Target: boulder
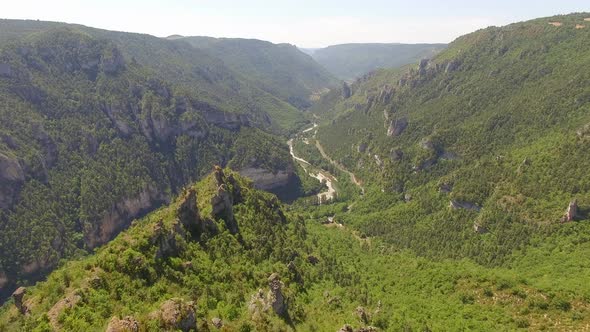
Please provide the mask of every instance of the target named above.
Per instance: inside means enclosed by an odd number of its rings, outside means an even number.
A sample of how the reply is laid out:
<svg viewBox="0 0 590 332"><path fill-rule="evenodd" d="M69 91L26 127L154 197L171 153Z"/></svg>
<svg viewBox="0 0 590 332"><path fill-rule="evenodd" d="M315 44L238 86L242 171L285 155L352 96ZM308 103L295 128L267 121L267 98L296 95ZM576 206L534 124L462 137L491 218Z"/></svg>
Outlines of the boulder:
<svg viewBox="0 0 590 332"><path fill-rule="evenodd" d="M368 144L366 143L362 143L358 146L357 150L359 153L363 153L366 152L367 148L368 148Z"/></svg>
<svg viewBox="0 0 590 332"><path fill-rule="evenodd" d="M130 316L127 316L121 319L117 317L112 317L107 327L106 332L137 332L140 330L139 326L139 322L134 318Z"/></svg>
<svg viewBox="0 0 590 332"><path fill-rule="evenodd" d="M24 296L26 293L26 288L24 287L19 287L13 292L12 297L14 301L14 303L16 307L21 314L27 314L29 310L27 306L23 303Z"/></svg>
<svg viewBox="0 0 590 332"><path fill-rule="evenodd" d="M396 137L402 134L403 132L406 128L408 124L408 123L407 119L403 118L398 119L394 120L391 121L387 131L387 136L392 137Z"/></svg>
<svg viewBox="0 0 590 332"><path fill-rule="evenodd" d="M158 311L154 314L160 321L160 327L166 330L180 330L184 332L197 329L196 306L192 301L186 302L181 299L171 299L164 302Z"/></svg>
<svg viewBox="0 0 590 332"><path fill-rule="evenodd" d="M211 321L213 326L219 329L224 326L222 320L218 317L214 317Z"/></svg>
<svg viewBox="0 0 590 332"><path fill-rule="evenodd" d="M435 148L434 142L429 138L427 137L423 137L425 138L422 138L419 144L420 147L425 150L434 150Z"/></svg>
<svg viewBox="0 0 590 332"><path fill-rule="evenodd" d="M412 195L408 193L404 194L404 200L406 203L411 201L412 199Z"/></svg>

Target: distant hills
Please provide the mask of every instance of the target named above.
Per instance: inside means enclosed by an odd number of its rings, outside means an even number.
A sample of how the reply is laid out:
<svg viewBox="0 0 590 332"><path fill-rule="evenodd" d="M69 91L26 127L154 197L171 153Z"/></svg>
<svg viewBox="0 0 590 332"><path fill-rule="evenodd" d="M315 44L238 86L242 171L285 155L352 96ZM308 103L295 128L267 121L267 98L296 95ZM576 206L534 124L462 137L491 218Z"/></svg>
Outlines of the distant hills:
<svg viewBox="0 0 590 332"><path fill-rule="evenodd" d="M338 80L309 56L300 51L297 47L289 44L275 44L265 41L250 39L199 37L190 37L170 36L176 40L185 41L197 48L205 51L221 60L231 69L241 74L249 80L253 81L264 90L288 102L295 107L304 108L311 106L310 95L326 87L337 86Z"/></svg>
<svg viewBox="0 0 590 332"><path fill-rule="evenodd" d="M323 66L334 75L343 80L350 80L354 79L379 68L394 68L413 63L423 58L430 58L446 47L446 44L401 44L393 43L389 44L371 43L360 43L356 44L346 44L336 45L318 49L304 49L303 51L311 55L317 62Z"/></svg>

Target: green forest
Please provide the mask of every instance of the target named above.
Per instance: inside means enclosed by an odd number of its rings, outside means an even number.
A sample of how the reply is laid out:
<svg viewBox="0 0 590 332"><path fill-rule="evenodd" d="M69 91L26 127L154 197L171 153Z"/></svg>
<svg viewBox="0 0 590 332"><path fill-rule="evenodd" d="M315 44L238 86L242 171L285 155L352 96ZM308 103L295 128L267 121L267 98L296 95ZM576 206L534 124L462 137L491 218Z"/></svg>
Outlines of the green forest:
<svg viewBox="0 0 590 332"><path fill-rule="evenodd" d="M379 69L350 82L341 82L294 46L251 40L177 36L162 38L47 22L0 20L0 296L0 331L328 331L351 332L388 331L580 331L590 325L590 178L590 71L590 13L576 13L482 29L458 38L435 55L398 68ZM333 200L322 200L317 196L332 187L336 190ZM320 171L330 176L325 184L313 177ZM257 171L251 180L239 173L245 169Z"/></svg>

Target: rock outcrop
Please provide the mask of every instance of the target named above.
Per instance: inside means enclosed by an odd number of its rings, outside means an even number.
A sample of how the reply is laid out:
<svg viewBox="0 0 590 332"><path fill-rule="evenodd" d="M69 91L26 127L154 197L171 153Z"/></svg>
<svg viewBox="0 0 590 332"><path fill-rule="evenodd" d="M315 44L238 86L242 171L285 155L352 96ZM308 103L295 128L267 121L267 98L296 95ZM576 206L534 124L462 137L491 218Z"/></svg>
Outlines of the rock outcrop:
<svg viewBox="0 0 590 332"><path fill-rule="evenodd" d="M25 180L25 175L20 163L16 159L0 153L0 209L5 209L11 207L15 201Z"/></svg>
<svg viewBox="0 0 590 332"><path fill-rule="evenodd" d="M123 137L128 137L131 135L132 131L131 127L127 123L124 119L123 120L119 114L123 112L119 110L113 105L104 105L102 109L107 117L111 120L112 123L119 132Z"/></svg>
<svg viewBox="0 0 590 332"><path fill-rule="evenodd" d="M567 209L561 221L564 222L570 222L575 220L577 216L578 212L578 207L577 200L572 200L569 204Z"/></svg>
<svg viewBox="0 0 590 332"><path fill-rule="evenodd" d="M462 63L458 60L451 60L446 66L445 71L446 73L450 73L456 71L457 71L461 64Z"/></svg>
<svg viewBox="0 0 590 332"><path fill-rule="evenodd" d="M355 309L355 312L359 320L362 324L367 324L369 319L368 315L363 307L360 306Z"/></svg>
<svg viewBox="0 0 590 332"><path fill-rule="evenodd" d="M108 74L112 75L116 74L121 71L125 68L125 60L120 50L113 46L110 50L101 56L101 66L103 71Z"/></svg>
<svg viewBox="0 0 590 332"><path fill-rule="evenodd" d="M282 288L283 284L280 280L278 273L274 273L268 278L270 291L267 297L270 305L275 313L281 317L285 317L287 313L287 306L285 298L282 292Z"/></svg>
<svg viewBox="0 0 590 332"><path fill-rule="evenodd" d="M344 82L342 87L342 91L341 94L344 99L348 99L352 94L350 86L345 82Z"/></svg>
<svg viewBox="0 0 590 332"><path fill-rule="evenodd" d="M27 314L29 310L27 306L25 305L23 300L26 293L26 288L24 287L20 287L14 291L12 295L13 301L14 299L14 304L18 310L22 315Z"/></svg>
<svg viewBox="0 0 590 332"><path fill-rule="evenodd" d="M283 284L280 280L278 273L273 273L268 279L270 289L266 295L262 289L259 289L252 297L248 305L248 308L254 320L258 319L263 313L268 311L271 309L276 314L281 317L286 318L288 314L287 309L287 304L286 299L282 291Z"/></svg>
<svg viewBox="0 0 590 332"><path fill-rule="evenodd" d="M354 331L353 327L347 324L344 325L344 326L340 328L337 332L354 332Z"/></svg>
<svg viewBox="0 0 590 332"><path fill-rule="evenodd" d="M220 219L224 220L226 226L230 233L237 234L239 230L233 213L234 195L232 194L237 194L241 190L233 178L233 177L227 179L221 167L217 166L215 168L214 174L216 181L217 188L216 193L211 199L212 213L212 217L215 219Z"/></svg>
<svg viewBox="0 0 590 332"><path fill-rule="evenodd" d="M66 310L70 310L75 306L82 300L81 296L75 293L70 293L65 296L54 304L52 308L46 313L52 326L54 330L61 330L61 324L59 320L59 316Z"/></svg>
<svg viewBox="0 0 590 332"><path fill-rule="evenodd" d="M159 220L154 227L154 234L151 243L157 247L155 258L158 259L163 259L170 257L176 256L181 252L181 247L177 240L177 236L180 236L182 238L186 237L186 233L184 229L180 223L174 223L170 229L166 229L162 220Z"/></svg>
<svg viewBox="0 0 590 332"><path fill-rule="evenodd" d="M230 130L238 130L243 126L248 128L251 124L251 119L249 115L243 114L231 113L212 109L208 109L201 112L206 122L213 125Z"/></svg>
<svg viewBox="0 0 590 332"><path fill-rule="evenodd" d="M203 225L197 205L197 195L196 190L191 188L185 191L181 196L179 207L177 209L177 215L180 221L185 228L198 237L202 233L203 229Z"/></svg>
<svg viewBox="0 0 590 332"><path fill-rule="evenodd" d="M408 123L407 119L403 118L398 119L394 120L391 121L387 131L387 136L392 137L396 137L402 134L403 132L406 128L408 124Z"/></svg>
<svg viewBox="0 0 590 332"><path fill-rule="evenodd" d="M151 315L154 318L158 319L160 323L160 327L165 330L180 330L184 332L194 330L197 328L196 306L192 301L186 302L181 299L171 299L164 302L161 306L159 310Z"/></svg>
<svg viewBox="0 0 590 332"><path fill-rule="evenodd" d="M470 202L451 200L448 206L452 209L463 209L467 210L480 211L481 209L482 208Z"/></svg>
<svg viewBox="0 0 590 332"><path fill-rule="evenodd" d="M239 174L252 180L256 189L259 189L269 191L280 188L286 186L289 182L294 173L292 169L281 170L274 172L261 168L250 167L239 170Z"/></svg>
<svg viewBox="0 0 590 332"><path fill-rule="evenodd" d="M139 332L140 328L139 322L134 318L130 316L123 317L125 318L120 319L116 317L111 318L107 327L106 332Z"/></svg>

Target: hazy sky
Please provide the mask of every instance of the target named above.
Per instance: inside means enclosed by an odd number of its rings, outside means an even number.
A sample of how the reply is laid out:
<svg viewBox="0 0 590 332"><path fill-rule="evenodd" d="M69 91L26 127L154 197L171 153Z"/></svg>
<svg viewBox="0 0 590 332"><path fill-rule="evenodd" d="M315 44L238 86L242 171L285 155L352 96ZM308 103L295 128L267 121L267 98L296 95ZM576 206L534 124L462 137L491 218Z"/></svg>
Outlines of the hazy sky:
<svg viewBox="0 0 590 332"><path fill-rule="evenodd" d="M319 47L346 42L449 42L463 34L492 25L500 25L538 17L590 10L590 0L416 0L253 0L239 1L217 0L171 0L165 1L143 0L3 0L0 12L0 18L34 19L77 23L105 29L146 33L158 36L167 36L172 34L254 38L278 42L287 42L302 47Z"/></svg>

